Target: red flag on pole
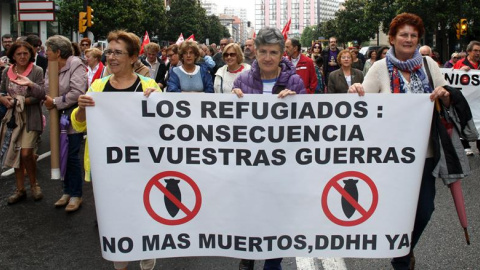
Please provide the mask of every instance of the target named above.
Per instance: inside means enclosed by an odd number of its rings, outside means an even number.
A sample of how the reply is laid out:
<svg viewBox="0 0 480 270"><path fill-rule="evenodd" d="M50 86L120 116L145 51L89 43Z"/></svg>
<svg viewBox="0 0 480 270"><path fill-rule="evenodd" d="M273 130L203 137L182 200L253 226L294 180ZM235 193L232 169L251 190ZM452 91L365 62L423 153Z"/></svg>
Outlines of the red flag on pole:
<svg viewBox="0 0 480 270"><path fill-rule="evenodd" d="M290 29L291 19L290 17L287 23L284 27L282 31L282 35L283 35L285 40L289 39L288 38L288 33Z"/></svg>
<svg viewBox="0 0 480 270"><path fill-rule="evenodd" d="M183 33L181 33L176 42L177 45L180 45L184 40Z"/></svg>
<svg viewBox="0 0 480 270"><path fill-rule="evenodd" d="M149 36L147 31L146 31L141 47L140 54L141 56L144 52L144 46L149 43L150 43L150 41Z"/></svg>
<svg viewBox="0 0 480 270"><path fill-rule="evenodd" d="M253 39L257 38L256 37L256 32L254 32L253 35Z"/></svg>
<svg viewBox="0 0 480 270"><path fill-rule="evenodd" d="M187 40L191 40L195 41L195 38L193 33L191 36L190 36L185 40L189 41Z"/></svg>

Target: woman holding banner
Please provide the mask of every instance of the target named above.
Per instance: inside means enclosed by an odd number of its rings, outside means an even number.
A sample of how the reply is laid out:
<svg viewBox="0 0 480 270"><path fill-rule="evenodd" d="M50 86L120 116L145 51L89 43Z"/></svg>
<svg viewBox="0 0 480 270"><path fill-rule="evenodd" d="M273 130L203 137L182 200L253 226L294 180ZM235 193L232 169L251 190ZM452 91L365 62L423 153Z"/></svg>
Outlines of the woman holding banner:
<svg viewBox="0 0 480 270"><path fill-rule="evenodd" d="M134 65L138 58L140 47L140 40L135 34L119 30L119 31L110 32L108 36L108 46L106 52L108 66L113 74L93 82L88 91L91 92L138 92L143 91L144 95L148 96L155 91L161 91L157 83L153 79L142 76L134 72ZM86 112L85 108L88 106L95 106L95 102L91 96L81 95L78 100L78 107L73 111L71 116L74 129L79 132L85 132L87 127L86 122ZM88 142L86 142L84 164L86 177L90 177L90 168L88 152ZM147 259L140 262L141 269L153 269L155 265L155 259ZM127 269L128 262L114 262L115 269Z"/></svg>
<svg viewBox="0 0 480 270"><path fill-rule="evenodd" d="M289 95L302 94L306 93L303 81L296 73L296 69L291 62L282 57L285 46L285 41L283 35L278 29L271 27L265 27L259 31L255 40L256 56L256 61L253 62L250 70L239 75L234 83L232 93L237 95L240 99L245 94L276 94L279 98L283 98ZM266 259L264 269L275 270L281 270L281 264L282 258ZM239 266L239 270L246 270L253 269L254 261L242 259Z"/></svg>
<svg viewBox="0 0 480 270"><path fill-rule="evenodd" d="M418 50L419 41L425 31L422 19L416 15L403 12L392 20L388 34L391 47L384 58L370 68L362 84L353 84L349 89L349 93L358 93L361 97L366 93L385 93L402 94L429 93L432 101L439 100L445 107L449 107L451 102L450 93L443 87L447 84L436 62L428 56L423 58ZM413 255L413 251L434 210L435 186L435 177L432 173L438 161L436 148L431 136L427 153L420 190L415 221L411 241L411 253L403 257L394 258L391 262L394 269L414 269L415 260Z"/></svg>

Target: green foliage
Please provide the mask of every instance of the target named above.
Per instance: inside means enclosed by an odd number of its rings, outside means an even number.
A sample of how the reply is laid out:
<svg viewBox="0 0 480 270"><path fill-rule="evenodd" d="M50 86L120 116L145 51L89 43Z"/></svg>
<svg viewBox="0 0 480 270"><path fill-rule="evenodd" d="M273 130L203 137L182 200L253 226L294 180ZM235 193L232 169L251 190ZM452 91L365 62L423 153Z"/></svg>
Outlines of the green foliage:
<svg viewBox="0 0 480 270"><path fill-rule="evenodd" d="M314 35L314 31L312 26L308 26L306 27L305 27L301 35L300 42L303 47L309 47L311 44L312 40L316 39L315 38Z"/></svg>
<svg viewBox="0 0 480 270"><path fill-rule="evenodd" d="M207 37L210 41L218 43L221 37L230 37L228 31L220 22L217 16L207 16L205 11L197 0L171 0L170 11L166 11L164 5L164 1L156 0L103 0L101 1L92 1L90 5L94 10L94 26L87 29L95 35L96 39L101 39L106 37L111 30L122 29L133 32L142 37L147 30L150 36L158 35L160 40L165 40L176 41L181 32L185 38L194 34L197 41L204 42ZM57 17L62 28L72 31L77 31L78 25L78 13L83 10L83 0L64 0L59 2L60 10Z"/></svg>

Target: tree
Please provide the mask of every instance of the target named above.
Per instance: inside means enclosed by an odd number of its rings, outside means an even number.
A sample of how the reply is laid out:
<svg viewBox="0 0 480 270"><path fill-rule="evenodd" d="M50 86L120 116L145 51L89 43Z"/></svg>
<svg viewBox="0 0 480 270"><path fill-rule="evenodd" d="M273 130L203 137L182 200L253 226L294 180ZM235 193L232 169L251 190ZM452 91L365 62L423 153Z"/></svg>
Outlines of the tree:
<svg viewBox="0 0 480 270"><path fill-rule="evenodd" d="M301 35L300 41L303 47L309 47L312 41L313 40L317 38L314 35L314 31L312 26L309 26L305 27Z"/></svg>
<svg viewBox="0 0 480 270"><path fill-rule="evenodd" d="M178 37L182 32L184 37L188 37L198 31L200 25L197 18L197 12L195 8L197 3L197 0L172 0L171 3L170 10L167 14L168 25L167 28L167 35L168 40L177 40Z"/></svg>
<svg viewBox="0 0 480 270"><path fill-rule="evenodd" d="M167 22L165 19L165 9L162 1L154 0L142 0L142 7L149 7L141 9L143 10L141 25L143 31L148 31L149 35L152 36L158 35L161 40L165 34L166 26Z"/></svg>
<svg viewBox="0 0 480 270"><path fill-rule="evenodd" d="M341 10L336 13L337 26L337 36L338 40L345 42L352 41L357 41L359 45L364 41L368 40L374 37L377 31L378 27L378 22L371 20L367 17L366 9L366 1L362 0L349 0L344 3L346 9Z"/></svg>

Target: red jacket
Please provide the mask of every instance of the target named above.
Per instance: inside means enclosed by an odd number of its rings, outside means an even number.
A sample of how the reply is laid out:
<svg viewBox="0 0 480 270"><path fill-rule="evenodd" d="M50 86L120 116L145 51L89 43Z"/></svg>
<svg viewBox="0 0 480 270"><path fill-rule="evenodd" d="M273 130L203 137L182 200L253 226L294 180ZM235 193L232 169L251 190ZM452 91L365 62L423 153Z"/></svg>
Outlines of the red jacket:
<svg viewBox="0 0 480 270"><path fill-rule="evenodd" d="M296 70L296 74L298 74L302 79L304 83L305 88L308 94L312 94L314 93L318 83L314 65L313 60L306 56L302 54L300 54L300 58L298 64L297 62Z"/></svg>
<svg viewBox="0 0 480 270"><path fill-rule="evenodd" d="M477 64L477 67L475 68L471 62L469 61L468 60L466 56L465 58L458 60L454 66L453 65L453 69L459 69L463 67L464 66L468 66L472 69L476 69L480 69L480 64Z"/></svg>

